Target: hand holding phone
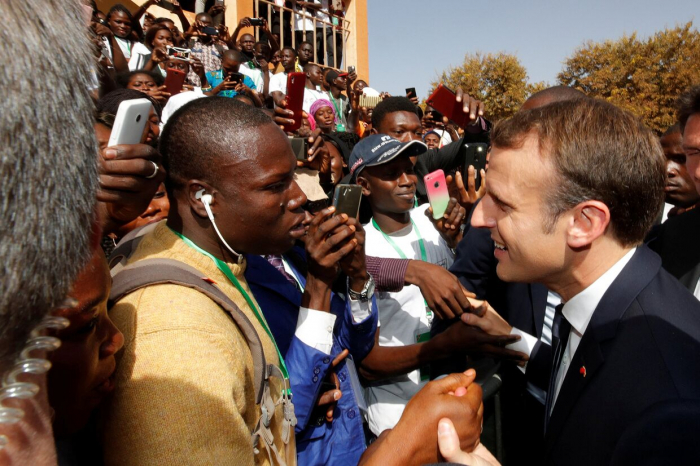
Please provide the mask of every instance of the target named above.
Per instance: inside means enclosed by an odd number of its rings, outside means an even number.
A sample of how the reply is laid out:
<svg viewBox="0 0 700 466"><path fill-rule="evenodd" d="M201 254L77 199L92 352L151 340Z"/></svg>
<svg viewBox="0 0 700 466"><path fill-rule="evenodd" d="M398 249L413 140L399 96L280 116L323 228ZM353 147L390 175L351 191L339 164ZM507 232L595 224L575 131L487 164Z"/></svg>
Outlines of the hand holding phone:
<svg viewBox="0 0 700 466"><path fill-rule="evenodd" d="M442 113L451 121L463 128L475 122L479 116L483 116L484 110L482 102L467 95L460 89L454 92L442 84L439 84L437 88L427 100L427 104Z"/></svg>
<svg viewBox="0 0 700 466"><path fill-rule="evenodd" d="M357 218L359 212L360 204L362 197L362 188L358 185L354 185L338 184L334 190L333 205L336 209L334 215L345 214L350 218Z"/></svg>
<svg viewBox="0 0 700 466"><path fill-rule="evenodd" d="M287 79L287 109L294 112L294 124L290 125L284 125L284 132L296 132L301 126L306 76L304 72L293 72L288 74Z"/></svg>
<svg viewBox="0 0 700 466"><path fill-rule="evenodd" d="M433 218L437 220L443 217L447 208L449 201L449 193L443 170L440 169L424 176L424 182L427 194L433 213Z"/></svg>
<svg viewBox="0 0 700 466"><path fill-rule="evenodd" d="M149 120L149 115L152 105L149 99L142 98L132 100L122 101L119 106L115 119L108 143L108 147L121 144L140 144L144 138L146 125Z"/></svg>

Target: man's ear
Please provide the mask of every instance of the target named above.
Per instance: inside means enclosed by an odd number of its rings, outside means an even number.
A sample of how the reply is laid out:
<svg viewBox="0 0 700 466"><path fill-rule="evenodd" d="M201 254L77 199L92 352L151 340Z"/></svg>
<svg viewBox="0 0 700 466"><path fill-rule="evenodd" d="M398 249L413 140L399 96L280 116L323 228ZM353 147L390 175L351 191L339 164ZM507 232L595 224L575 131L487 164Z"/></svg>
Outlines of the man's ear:
<svg viewBox="0 0 700 466"><path fill-rule="evenodd" d="M572 209L572 217L567 228L567 244L571 247L576 249L586 247L593 243L599 237L604 236L610 223L610 213L608 207L602 202L595 200L588 200L579 204Z"/></svg>
<svg viewBox="0 0 700 466"><path fill-rule="evenodd" d="M209 218L203 202L202 196L206 195L210 196L209 204L213 212L215 212L216 196L217 191L205 182L197 180L189 180L186 185L187 200L191 209L199 216L203 218Z"/></svg>
<svg viewBox="0 0 700 466"><path fill-rule="evenodd" d="M357 179L356 183L362 188L362 192L363 196L369 196L371 193L370 185L367 179L361 176L358 176Z"/></svg>

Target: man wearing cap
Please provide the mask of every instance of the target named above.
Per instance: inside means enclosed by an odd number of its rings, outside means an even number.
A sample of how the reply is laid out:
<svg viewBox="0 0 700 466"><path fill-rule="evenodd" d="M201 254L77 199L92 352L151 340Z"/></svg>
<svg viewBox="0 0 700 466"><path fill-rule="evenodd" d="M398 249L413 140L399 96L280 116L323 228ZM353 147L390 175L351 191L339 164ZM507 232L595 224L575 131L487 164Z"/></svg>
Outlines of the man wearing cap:
<svg viewBox="0 0 700 466"><path fill-rule="evenodd" d="M354 361L361 361L373 347L377 323L376 302L373 298L374 282L366 270L362 227L356 219L345 216L332 216L333 208L327 208L327 197L320 185L317 172L302 168L296 170L295 181L307 197L305 225L309 233L295 246L280 256L246 255L247 263L245 277L268 323L280 350L289 364L290 380L295 405L298 463L305 465L356 465L365 449L361 408L366 410ZM329 290L341 268L346 272L370 277L362 293L348 293L344 299ZM334 231L345 221L355 229L355 236L358 240L355 256L343 257L333 245L337 238L323 232ZM311 309L313 301L322 302L325 309ZM313 296L312 300L304 300L305 291Z"/></svg>
<svg viewBox="0 0 700 466"><path fill-rule="evenodd" d="M413 160L428 150L423 142L416 140L402 143L388 135L375 134L368 137L356 145L349 160L352 179L362 187L363 195L368 199L373 215L365 230L365 247L368 255L387 258L421 260L447 268L453 263L454 255L451 249L460 240L459 227L466 211L455 200L451 200L444 219L434 222L428 204L414 209L417 178L413 170ZM368 406L368 424L375 436L395 426L408 402L429 379L427 363L470 351L485 351L484 343L500 343L494 339L488 342L480 340L482 333L458 322L432 340L428 340L433 315L417 286L410 285L397 292L377 293L377 303L381 328L375 337L376 345L361 364L361 373L370 383L365 390ZM500 348L491 348L493 354L519 358L521 354Z"/></svg>
<svg viewBox="0 0 700 466"><path fill-rule="evenodd" d="M329 99L333 104L336 112L336 128L337 132L350 131L354 128L349 127L349 117L351 109L349 97L341 93L344 91L350 94L352 87L347 84L352 84L357 75L354 73L350 75L346 72L341 72L334 70L330 70L326 75L326 81L330 88L328 92Z"/></svg>

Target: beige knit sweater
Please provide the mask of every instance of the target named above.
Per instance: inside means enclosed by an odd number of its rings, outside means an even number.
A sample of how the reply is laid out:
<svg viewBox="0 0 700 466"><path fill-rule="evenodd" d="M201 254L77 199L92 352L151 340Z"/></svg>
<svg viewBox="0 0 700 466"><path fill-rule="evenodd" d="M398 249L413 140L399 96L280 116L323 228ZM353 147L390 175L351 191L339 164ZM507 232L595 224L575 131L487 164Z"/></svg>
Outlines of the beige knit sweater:
<svg viewBox="0 0 700 466"><path fill-rule="evenodd" d="M244 337L228 315L205 295L185 287L173 285L156 285L128 294L110 310L110 316L125 335L125 344L118 361L115 392L104 411L104 429L105 465L268 465L268 456L264 449L254 456L250 434L259 415L259 408L254 404L253 361ZM206 274L246 313L261 338L267 362L280 365L274 346L242 296L209 258L190 248L161 222L153 232L144 237L129 263L148 258L167 258L181 260ZM294 438L286 448L280 439L282 409L279 405L272 423L277 447L287 458L287 464L295 464ZM229 264L233 272L252 297L243 275L245 265Z"/></svg>

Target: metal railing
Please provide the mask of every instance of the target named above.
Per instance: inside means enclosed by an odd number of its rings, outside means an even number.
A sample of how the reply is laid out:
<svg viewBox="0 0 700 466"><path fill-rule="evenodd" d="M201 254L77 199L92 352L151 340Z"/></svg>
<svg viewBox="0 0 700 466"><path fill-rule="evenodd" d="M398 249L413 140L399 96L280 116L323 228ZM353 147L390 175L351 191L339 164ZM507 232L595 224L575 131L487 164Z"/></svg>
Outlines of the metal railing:
<svg viewBox="0 0 700 466"><path fill-rule="evenodd" d="M347 50L347 44L350 33L350 22L342 17L332 15L328 12L323 12L331 19L336 18L339 24L334 24L329 21L321 20L309 12L304 6L299 10L278 5L274 0L254 0L255 11L260 17L260 4L267 5L267 21L269 29L272 33L273 18L276 14L279 18L280 49L285 45L285 19L290 19L291 42L292 46L296 51L296 35L294 29L295 18L301 20L305 25L308 20L314 25L311 31L302 31L303 40L313 44L313 63L319 63L317 34L322 34L322 45L323 61L326 65L339 69L342 62L339 58L336 38L336 34L341 34L341 52L343 56ZM333 33L331 37L334 64L325 63L328 56L329 45L327 41L329 28ZM255 39L259 40L260 30L255 27ZM313 40L309 40L307 36L312 36Z"/></svg>

